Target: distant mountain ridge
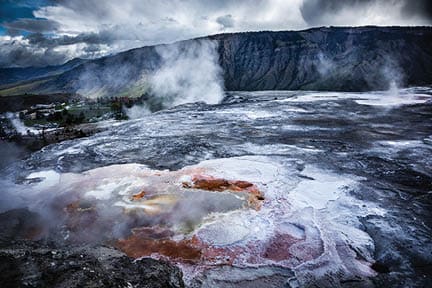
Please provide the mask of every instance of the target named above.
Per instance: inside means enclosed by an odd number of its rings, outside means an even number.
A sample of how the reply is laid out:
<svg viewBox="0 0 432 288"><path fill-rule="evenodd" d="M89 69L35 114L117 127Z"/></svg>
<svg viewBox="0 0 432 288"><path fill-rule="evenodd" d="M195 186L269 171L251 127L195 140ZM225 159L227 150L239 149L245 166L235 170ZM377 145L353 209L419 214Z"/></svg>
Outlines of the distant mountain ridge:
<svg viewBox="0 0 432 288"><path fill-rule="evenodd" d="M387 89L392 82L402 86L420 86L432 84L432 27L324 27L298 31L285 31L273 32L269 31L222 34L182 41L181 45L187 46L194 41L209 39L218 42L217 50L226 90L321 90L354 91L380 90ZM112 95L130 95L144 93L148 87L147 77L160 66L161 58L155 46L147 46L120 53L116 55L93 60L84 61L74 66L69 66L63 71L58 67L49 73L42 71L39 75L35 68L20 68L23 76L28 69L31 79L22 83L12 84L14 78L7 74L7 69L0 69L0 84L5 84L0 89L0 95L14 95L28 93L74 93L84 91L90 91ZM88 86L83 90L83 84ZM163 45L167 47L175 44ZM25 80L19 77L19 81Z"/></svg>
<svg viewBox="0 0 432 288"><path fill-rule="evenodd" d="M1 85L31 80L63 73L72 69L78 66L87 61L86 59L75 58L61 65L54 65L42 67L36 67L14 68L0 68L0 85Z"/></svg>

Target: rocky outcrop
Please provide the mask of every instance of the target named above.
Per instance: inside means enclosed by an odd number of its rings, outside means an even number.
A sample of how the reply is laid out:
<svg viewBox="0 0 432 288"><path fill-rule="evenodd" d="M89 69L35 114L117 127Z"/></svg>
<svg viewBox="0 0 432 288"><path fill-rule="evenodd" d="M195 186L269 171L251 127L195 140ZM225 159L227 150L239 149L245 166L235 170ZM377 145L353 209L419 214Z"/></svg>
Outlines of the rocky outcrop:
<svg viewBox="0 0 432 288"><path fill-rule="evenodd" d="M28 232L35 228L41 220L35 213L30 212L26 209L16 209L0 214L0 274L1 287L7 288L11 287L162 287L184 287L181 269L166 262L148 259L133 260L121 252L111 247L98 245L77 247L73 246L64 246L60 247L47 241L35 241L25 240L29 237Z"/></svg>
<svg viewBox="0 0 432 288"><path fill-rule="evenodd" d="M113 248L103 247L91 247L67 249L58 249L26 242L20 242L11 249L0 250L0 281L5 288L10 287L162 287L183 287L182 274L178 268L166 262L149 259L133 260Z"/></svg>
<svg viewBox="0 0 432 288"><path fill-rule="evenodd" d="M20 242L15 244L12 249L0 250L0 281L4 287L112 287L183 287L182 274L178 268L166 262L149 259L142 259L134 261L120 252L112 248L97 246L99 247L69 248L56 249L50 247L27 242Z"/></svg>

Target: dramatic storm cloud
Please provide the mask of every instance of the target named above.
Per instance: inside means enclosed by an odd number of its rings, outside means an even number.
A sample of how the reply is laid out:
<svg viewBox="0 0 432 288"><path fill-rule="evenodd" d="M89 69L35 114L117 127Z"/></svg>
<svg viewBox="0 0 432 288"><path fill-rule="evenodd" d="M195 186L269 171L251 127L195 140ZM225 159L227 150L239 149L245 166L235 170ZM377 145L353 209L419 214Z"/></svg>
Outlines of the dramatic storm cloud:
<svg viewBox="0 0 432 288"><path fill-rule="evenodd" d="M56 31L59 26L60 25L56 22L43 19L21 19L11 22L6 22L2 25L8 29L10 34L14 33L19 34L19 31L37 32L41 33L46 32Z"/></svg>
<svg viewBox="0 0 432 288"><path fill-rule="evenodd" d="M218 1L206 0L107 0L102 2L97 0L53 0L19 1L5 0L0 2L0 67L27 66L41 66L61 63L76 57L93 58L147 45L166 43L215 33L266 30L292 30L324 25L430 25L432 21L432 1L387 0L349 0L345 1L329 0L225 0Z"/></svg>
<svg viewBox="0 0 432 288"><path fill-rule="evenodd" d="M229 14L227 15L218 17L216 20L216 22L220 24L225 28L230 28L234 27L234 19L231 14Z"/></svg>
<svg viewBox="0 0 432 288"><path fill-rule="evenodd" d="M300 8L303 18L309 26L334 25L351 25L355 26L360 25L430 25L432 22L432 1L428 0L416 0L412 1L408 0L347 0L343 1L335 0L304 0Z"/></svg>

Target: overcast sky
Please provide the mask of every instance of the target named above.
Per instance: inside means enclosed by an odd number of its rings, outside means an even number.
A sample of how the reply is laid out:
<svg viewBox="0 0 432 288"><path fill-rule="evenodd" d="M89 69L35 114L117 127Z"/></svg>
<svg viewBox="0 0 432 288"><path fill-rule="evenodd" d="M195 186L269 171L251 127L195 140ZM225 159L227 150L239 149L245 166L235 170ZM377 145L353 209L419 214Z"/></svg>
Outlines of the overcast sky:
<svg viewBox="0 0 432 288"><path fill-rule="evenodd" d="M142 46L163 43L212 34L227 32L271 30L296 30L319 26L399 25L432 25L432 0L250 0L61 0L0 0L0 67L44 66L58 64L77 57L86 58L95 58Z"/></svg>

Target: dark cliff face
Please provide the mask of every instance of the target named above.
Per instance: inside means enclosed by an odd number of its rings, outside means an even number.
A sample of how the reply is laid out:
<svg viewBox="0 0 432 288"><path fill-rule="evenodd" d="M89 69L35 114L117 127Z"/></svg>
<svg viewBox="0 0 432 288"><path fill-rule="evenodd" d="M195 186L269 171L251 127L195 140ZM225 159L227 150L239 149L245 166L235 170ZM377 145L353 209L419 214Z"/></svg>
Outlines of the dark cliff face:
<svg viewBox="0 0 432 288"><path fill-rule="evenodd" d="M324 27L300 31L264 32L253 32L215 35L199 39L210 39L218 42L219 62L224 71L225 89L230 90L323 90L353 91L386 90L393 83L402 87L432 85L432 27L366 27L348 28ZM161 59L154 46L135 49L111 56L89 61L61 74L28 83L7 86L8 90L0 90L0 94L5 95L29 93L50 93L79 92L92 90L93 86L103 87L110 94L121 93L138 82L158 68ZM194 40L182 41L181 45L191 44Z"/></svg>
<svg viewBox="0 0 432 288"><path fill-rule="evenodd" d="M225 86L229 90L328 90L359 91L387 89L392 81L401 86L428 85L432 83L432 27L403 28L399 27L361 27L359 28L319 28L296 32L263 32L220 35L209 37L219 42L220 62L224 71Z"/></svg>

